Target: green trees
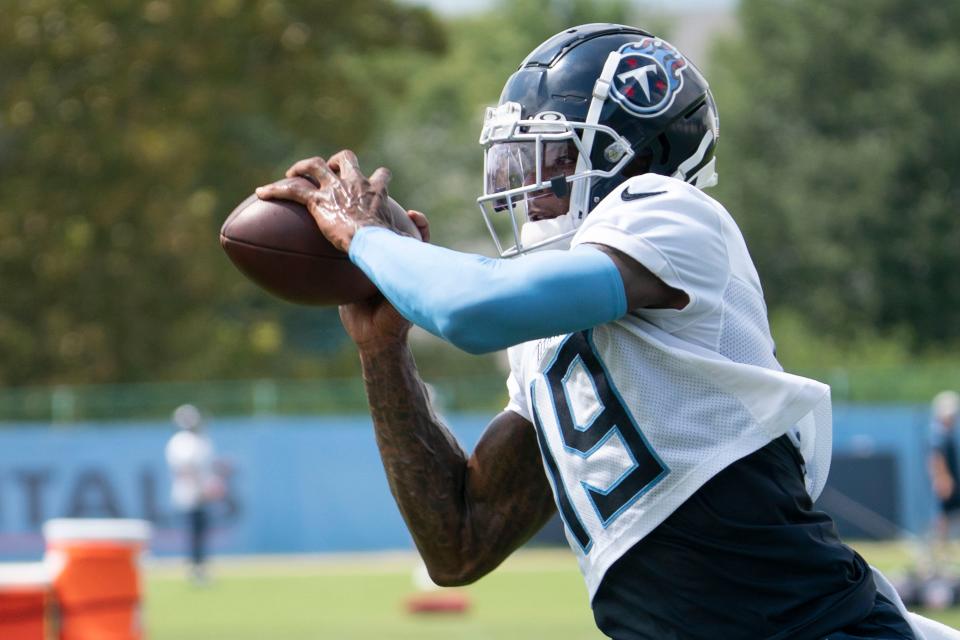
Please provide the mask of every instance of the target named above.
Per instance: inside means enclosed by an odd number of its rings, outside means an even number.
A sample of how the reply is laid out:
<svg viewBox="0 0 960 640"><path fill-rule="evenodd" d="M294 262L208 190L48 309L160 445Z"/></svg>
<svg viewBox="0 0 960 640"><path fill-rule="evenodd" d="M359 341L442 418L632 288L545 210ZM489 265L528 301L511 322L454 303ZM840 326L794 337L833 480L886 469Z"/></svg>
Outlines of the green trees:
<svg viewBox="0 0 960 640"><path fill-rule="evenodd" d="M742 36L721 48L713 68L721 111L721 197L741 223L763 279L771 308L791 310L819 333L844 339L866 332L906 334L912 347L941 345L957 338L960 318L960 197L954 177L960 156L960 75L955 71L960 49L955 30L960 23L960 1L931 3L903 0L825 3L814 0L742 0L740 14Z"/></svg>
<svg viewBox="0 0 960 640"><path fill-rule="evenodd" d="M75 3L64 0L23 0L6 4L0 29L0 384L83 382L273 374L312 365L287 343L281 314L308 313L269 302L233 270L217 246L217 228L234 204L299 157L364 143L384 94L402 86L402 78L367 74L364 59L382 50L433 55L446 45L441 27L425 10L404 8L389 0L322 1L296 0L217 0L185 3L168 1Z"/></svg>
<svg viewBox="0 0 960 640"><path fill-rule="evenodd" d="M393 196L430 214L438 243L483 252L492 250L475 203L483 162L477 140L483 107L496 102L505 78L538 42L572 24L595 21L635 22L625 0L501 1L493 12L439 22L426 12L387 0L212 0L208 2L11 0L0 19L0 385L300 376L349 371L354 359L333 311L299 308L267 298L235 272L217 245L217 229L233 205L299 157L354 147L368 170L382 163L394 169ZM836 353L853 343L857 361L897 364L917 353L956 343L960 314L960 196L955 177L960 161L959 1L878 0L825 3L814 0L741 0L739 32L720 47L707 67L721 112L720 183L716 193L742 225L762 277L783 350L819 355L811 340ZM488 369L489 360L463 366L460 356L437 348L423 359L424 369L445 372Z"/></svg>

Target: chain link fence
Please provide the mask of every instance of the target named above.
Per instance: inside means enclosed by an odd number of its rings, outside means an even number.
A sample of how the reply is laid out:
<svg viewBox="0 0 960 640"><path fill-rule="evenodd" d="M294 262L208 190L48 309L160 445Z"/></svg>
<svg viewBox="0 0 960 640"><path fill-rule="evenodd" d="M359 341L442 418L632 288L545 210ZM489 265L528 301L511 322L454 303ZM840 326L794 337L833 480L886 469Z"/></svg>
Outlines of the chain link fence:
<svg viewBox="0 0 960 640"><path fill-rule="evenodd" d="M218 416L300 414L304 415L364 413L368 410L362 381L357 378L340 379L217 381L38 387L0 388L0 423L29 422L66 424L84 421L91 421L168 418L175 407L188 402L196 405L209 415ZM462 376L430 382L435 403L440 411L491 411L491 416L506 404L506 390L503 376Z"/></svg>
<svg viewBox="0 0 960 640"><path fill-rule="evenodd" d="M36 387L17 387L0 389L0 422L35 422L64 424L85 421L167 418L177 405L190 402L212 416L299 414L308 415L366 413L367 403L362 381L358 378L338 379L213 381ZM960 364L944 364L862 369L840 369L795 372L831 384L834 403L925 403L942 389L960 389ZM503 374L440 377L429 381L435 403L440 411L489 412L491 416L503 408L507 400Z"/></svg>

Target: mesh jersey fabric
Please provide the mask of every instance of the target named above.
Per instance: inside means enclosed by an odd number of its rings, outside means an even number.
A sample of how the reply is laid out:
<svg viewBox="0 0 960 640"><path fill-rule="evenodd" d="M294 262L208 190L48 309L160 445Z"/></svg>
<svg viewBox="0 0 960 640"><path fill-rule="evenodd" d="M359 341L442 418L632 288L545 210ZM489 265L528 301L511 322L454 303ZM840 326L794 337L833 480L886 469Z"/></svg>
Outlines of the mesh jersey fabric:
<svg viewBox="0 0 960 640"><path fill-rule="evenodd" d="M507 382L511 398L507 407L536 424L544 461L571 545L578 557L591 599L609 566L667 517L718 471L791 431L806 462L808 492L816 498L827 476L831 447L829 388L818 382L784 373L776 360L759 279L736 224L722 206L698 190L676 179L646 174L628 181L597 206L574 236L572 244L595 243L614 247L640 262L669 285L684 290L691 300L683 309L642 309L588 331L523 343L508 350L511 372ZM657 194L635 200L621 197L626 192Z"/></svg>
<svg viewBox="0 0 960 640"><path fill-rule="evenodd" d="M611 566L592 602L596 624L606 635L620 640L788 640L834 638L833 632L869 618L877 593L872 573L865 560L840 541L831 518L815 509L805 489L799 452L787 436L781 436L761 449L735 462L713 477L670 516ZM905 621L898 621L903 633L889 638L912 639Z"/></svg>

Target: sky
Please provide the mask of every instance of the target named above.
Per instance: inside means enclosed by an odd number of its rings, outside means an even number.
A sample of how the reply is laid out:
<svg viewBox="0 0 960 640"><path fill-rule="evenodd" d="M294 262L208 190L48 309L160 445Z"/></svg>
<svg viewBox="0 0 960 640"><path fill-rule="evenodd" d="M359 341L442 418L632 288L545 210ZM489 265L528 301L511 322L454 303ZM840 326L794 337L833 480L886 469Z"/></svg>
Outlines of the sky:
<svg viewBox="0 0 960 640"><path fill-rule="evenodd" d="M674 13L702 8L717 9L731 8L736 5L736 0L640 0L635 3L639 6L654 7L661 10L669 10ZM452 15L480 10L492 4L492 0L403 0L411 4L420 4L429 6L443 14Z"/></svg>
<svg viewBox="0 0 960 640"><path fill-rule="evenodd" d="M631 0L632 4L638 8L645 8L651 12L683 17L672 24L669 41L683 51L685 55L703 68L709 67L708 54L710 46L717 35L734 30L736 21L733 11L739 0ZM429 6L442 15L451 16L481 10L493 4L495 0L400 0L412 4L417 4Z"/></svg>

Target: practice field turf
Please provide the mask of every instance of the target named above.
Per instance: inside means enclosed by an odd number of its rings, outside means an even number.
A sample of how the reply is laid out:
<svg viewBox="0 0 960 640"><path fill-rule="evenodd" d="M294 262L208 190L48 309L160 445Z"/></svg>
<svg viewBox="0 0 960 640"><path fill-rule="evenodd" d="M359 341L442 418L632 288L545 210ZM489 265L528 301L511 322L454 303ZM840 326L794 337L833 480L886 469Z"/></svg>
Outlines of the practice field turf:
<svg viewBox="0 0 960 640"><path fill-rule="evenodd" d="M572 554L563 550L537 551L518 552L495 572L475 584L460 590L470 598L471 608L466 614L407 614L404 601L416 592L412 579L414 560L412 555L383 555L312 558L225 560L214 563L211 584L197 588L186 582L181 566L165 563L148 568L145 615L150 640L351 640L384 639L419 640L506 640L510 639L593 640L604 638L594 627L584 586ZM856 544L867 560L886 571L896 571L909 564L909 552L901 545ZM960 609L924 613L953 626L960 626Z"/></svg>

